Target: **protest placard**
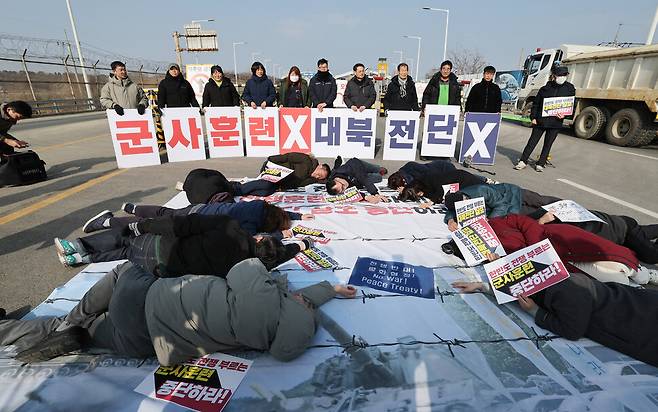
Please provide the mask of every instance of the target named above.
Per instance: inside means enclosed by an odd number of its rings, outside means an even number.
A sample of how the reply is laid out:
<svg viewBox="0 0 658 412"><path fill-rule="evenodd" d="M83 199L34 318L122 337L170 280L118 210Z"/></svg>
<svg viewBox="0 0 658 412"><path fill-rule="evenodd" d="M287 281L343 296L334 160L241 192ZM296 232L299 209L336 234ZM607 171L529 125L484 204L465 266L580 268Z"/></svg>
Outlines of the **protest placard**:
<svg viewBox="0 0 658 412"><path fill-rule="evenodd" d="M205 120L206 130L210 158L233 157L240 157L244 156L244 151L242 133L242 117L240 107L206 107L204 116Z"/></svg>
<svg viewBox="0 0 658 412"><path fill-rule="evenodd" d="M338 266L338 262L321 250L315 247L311 247L302 251L295 256L295 259L306 271L311 272L321 270L331 269Z"/></svg>
<svg viewBox="0 0 658 412"><path fill-rule="evenodd" d="M360 193L356 187L352 186L347 189L341 194L330 196L325 196L325 202L330 203L349 203L362 201L363 197Z"/></svg>
<svg viewBox="0 0 658 412"><path fill-rule="evenodd" d="M576 222L597 221L605 223L604 221L594 214L577 203L571 200L562 200L543 206L542 208L552 213L562 222Z"/></svg>
<svg viewBox="0 0 658 412"><path fill-rule="evenodd" d="M564 116L569 116L573 114L574 103L575 101L575 96L568 96L566 97L556 97L544 98L543 102L542 111L542 117L556 116L561 113Z"/></svg>
<svg viewBox="0 0 658 412"><path fill-rule="evenodd" d="M435 294L434 289L434 279L433 270L427 267L392 261L386 261L365 257L359 257L349 279L348 283L357 286L365 286L370 288L389 292L399 294L430 299L434 299Z"/></svg>
<svg viewBox="0 0 658 412"><path fill-rule="evenodd" d="M301 225L295 225L292 229L293 236L300 238L304 238L309 237L318 243L324 244L328 243L330 239L330 235L336 234L336 232L322 229L316 229Z"/></svg>
<svg viewBox="0 0 658 412"><path fill-rule="evenodd" d="M451 233L452 238L453 238L463 255L467 265L472 266L479 264L487 260L486 253L495 253L502 257L506 253L497 236L489 224L486 219L481 218L476 220L470 221L470 223Z"/></svg>
<svg viewBox="0 0 658 412"><path fill-rule="evenodd" d="M274 107L258 108L244 107L244 121L245 129L246 151L248 157L264 157L279 154L279 114L278 109Z"/></svg>
<svg viewBox="0 0 658 412"><path fill-rule="evenodd" d="M252 361L220 353L216 353L193 359L180 365L164 366L159 366L152 375L147 376L134 390L152 398L174 403L192 410L214 412L222 411L229 401L252 365Z"/></svg>
<svg viewBox="0 0 658 412"><path fill-rule="evenodd" d="M294 172L294 170L274 163L270 161L268 161L265 168L258 177L258 179L265 180L273 183L277 183L289 175Z"/></svg>
<svg viewBox="0 0 658 412"><path fill-rule="evenodd" d="M486 211L485 202L483 197L476 198L455 202L455 209L457 221L460 228L472 222L486 216Z"/></svg>
<svg viewBox="0 0 658 412"><path fill-rule="evenodd" d="M109 109L106 111L118 168L126 168L156 165L160 165L160 158L151 109L146 109L145 115L139 115L137 109L125 109L123 116L118 115L115 110Z"/></svg>
<svg viewBox="0 0 658 412"><path fill-rule="evenodd" d="M479 113L467 112L464 117L464 126L462 130L462 143L460 148L459 163L463 163L466 158L470 158L471 164L489 165L493 165L495 161L495 156L501 119L501 113Z"/></svg>
<svg viewBox="0 0 658 412"><path fill-rule="evenodd" d="M548 239L545 239L534 244L495 261L484 265L485 270L497 301L501 304L516 300L519 295L528 296L560 282L569 277L568 272Z"/></svg>
<svg viewBox="0 0 658 412"><path fill-rule="evenodd" d="M198 108L184 107L179 107L175 108L163 108L161 120L165 139L165 145L169 162L174 162L200 160L206 159L205 144L202 128L202 121Z"/></svg>
<svg viewBox="0 0 658 412"><path fill-rule="evenodd" d="M421 156L450 157L454 156L457 138L458 126L461 106L455 105L440 105L428 104L425 108L425 117L422 141L421 152Z"/></svg>
<svg viewBox="0 0 658 412"><path fill-rule="evenodd" d="M385 138L383 156L383 160L415 160L417 148L417 138L419 134L420 112L416 111L407 111L389 110L387 114L385 132Z"/></svg>
<svg viewBox="0 0 658 412"><path fill-rule="evenodd" d="M459 191L459 183L452 183L450 184L442 185L443 191L444 191L444 195L450 193L455 193Z"/></svg>

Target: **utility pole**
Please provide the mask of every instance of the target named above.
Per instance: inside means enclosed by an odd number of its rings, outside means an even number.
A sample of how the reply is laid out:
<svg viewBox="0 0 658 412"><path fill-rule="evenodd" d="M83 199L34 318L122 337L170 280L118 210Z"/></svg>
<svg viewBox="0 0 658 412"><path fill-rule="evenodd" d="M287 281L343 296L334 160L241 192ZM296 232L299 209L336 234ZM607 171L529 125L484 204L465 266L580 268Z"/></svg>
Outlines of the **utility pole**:
<svg viewBox="0 0 658 412"><path fill-rule="evenodd" d="M653 39L658 23L658 6L657 6L652 23L652 24L648 33L647 38L645 44L648 45L652 44Z"/></svg>
<svg viewBox="0 0 658 412"><path fill-rule="evenodd" d="M82 54L80 42L78 36L74 18L70 4L70 0L66 0L66 3L72 27L74 38L76 45L82 73L86 91L88 99L93 102L93 95L85 67L84 59Z"/></svg>
<svg viewBox="0 0 658 412"><path fill-rule="evenodd" d="M181 69L182 71L182 50L180 46L180 40L181 34L177 31L176 30L173 34L176 56L176 60L178 65Z"/></svg>

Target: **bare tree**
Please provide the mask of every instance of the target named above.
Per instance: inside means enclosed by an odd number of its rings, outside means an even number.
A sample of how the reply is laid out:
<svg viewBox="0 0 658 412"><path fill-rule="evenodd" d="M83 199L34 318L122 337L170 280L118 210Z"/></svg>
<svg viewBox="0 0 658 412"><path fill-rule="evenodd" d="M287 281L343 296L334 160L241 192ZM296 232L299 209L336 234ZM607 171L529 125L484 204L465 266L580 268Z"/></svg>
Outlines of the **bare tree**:
<svg viewBox="0 0 658 412"><path fill-rule="evenodd" d="M448 51L448 59L452 61L453 65L453 72L458 75L481 73L486 65L486 58L477 50L461 48ZM427 78L430 78L441 68L437 67L433 67L426 75Z"/></svg>

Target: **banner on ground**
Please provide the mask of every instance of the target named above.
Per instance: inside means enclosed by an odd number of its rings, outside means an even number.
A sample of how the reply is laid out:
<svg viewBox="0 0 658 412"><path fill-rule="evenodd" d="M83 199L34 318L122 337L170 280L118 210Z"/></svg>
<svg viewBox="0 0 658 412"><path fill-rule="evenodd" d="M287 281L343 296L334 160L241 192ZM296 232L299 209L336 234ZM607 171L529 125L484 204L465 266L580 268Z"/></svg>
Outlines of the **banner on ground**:
<svg viewBox="0 0 658 412"><path fill-rule="evenodd" d="M485 218L480 218L457 230L451 233L451 235L461 252L468 266L475 266L487 260L487 253L494 253L503 257L506 253L496 234Z"/></svg>
<svg viewBox="0 0 658 412"><path fill-rule="evenodd" d="M427 267L392 261L386 261L365 257L359 257L353 269L348 284L356 286L363 286L392 293L424 298L433 299L435 295L433 270Z"/></svg>
<svg viewBox="0 0 658 412"><path fill-rule="evenodd" d="M204 116L208 142L209 154L211 158L234 157L240 157L244 156L243 138L242 129L242 117L240 107L206 107Z"/></svg>
<svg viewBox="0 0 658 412"><path fill-rule="evenodd" d="M542 117L556 116L560 114L564 116L569 116L573 114L574 103L575 101L575 96L569 96L565 97L556 97L544 98L543 102L542 111Z"/></svg>
<svg viewBox="0 0 658 412"><path fill-rule="evenodd" d="M483 197L479 197L477 198L464 200L455 202L455 210L457 223L459 227L463 227L476 220L486 217L486 212L485 201Z"/></svg>
<svg viewBox="0 0 658 412"><path fill-rule="evenodd" d="M171 402L192 410L213 412L222 411L229 401L252 365L252 361L220 353L214 353L179 365L167 366L159 366L152 375L147 376L135 389L135 391L153 398Z"/></svg>
<svg viewBox="0 0 658 412"><path fill-rule="evenodd" d="M166 150L169 162L173 162L202 160L206 159L205 148L205 142L202 127L201 116L197 108L163 108L161 120L164 133Z"/></svg>
<svg viewBox="0 0 658 412"><path fill-rule="evenodd" d="M312 272L320 270L325 270L334 268L338 266L338 262L321 250L315 247L311 247L302 251L295 256L295 260L308 272Z"/></svg>
<svg viewBox="0 0 658 412"><path fill-rule="evenodd" d="M579 222L596 221L605 223L603 220L579 204L571 200L562 200L543 206L542 208L550 212L562 222Z"/></svg>
<svg viewBox="0 0 658 412"><path fill-rule="evenodd" d="M361 195L359 191L356 187L352 186L347 188L343 193L336 195L328 195L324 197L324 201L328 203L347 203L358 202L364 199L362 195Z"/></svg>
<svg viewBox="0 0 658 412"><path fill-rule="evenodd" d="M146 110L144 115L139 115L136 109L125 109L123 116L118 115L113 109L106 110L114 150L117 161L118 168L126 168L156 165L160 165L160 158L151 108Z"/></svg>
<svg viewBox="0 0 658 412"><path fill-rule="evenodd" d="M425 118L421 151L421 156L444 157L453 157L455 152L459 120L461 107L456 105L426 105L425 110Z"/></svg>
<svg viewBox="0 0 658 412"><path fill-rule="evenodd" d="M260 174L257 179L265 180L273 183L277 183L291 174L294 170L277 164L270 161L268 161L264 170Z"/></svg>
<svg viewBox="0 0 658 412"><path fill-rule="evenodd" d="M532 245L490 263L486 263L484 267L498 303L502 304L516 300L519 295L528 296L560 282L569 277L569 273L548 239L545 239Z"/></svg>
<svg viewBox="0 0 658 412"><path fill-rule="evenodd" d="M419 132L420 116L420 112L416 111L403 111L389 110L387 114L386 122L383 157L384 160L407 160L412 161L416 159L417 141L417 137Z"/></svg>
<svg viewBox="0 0 658 412"><path fill-rule="evenodd" d="M473 164L486 165L493 165L495 161L495 155L500 127L501 117L501 113L475 113L467 112L464 118L464 125L462 133L462 141L460 151L459 162L462 163L466 157L470 157Z"/></svg>

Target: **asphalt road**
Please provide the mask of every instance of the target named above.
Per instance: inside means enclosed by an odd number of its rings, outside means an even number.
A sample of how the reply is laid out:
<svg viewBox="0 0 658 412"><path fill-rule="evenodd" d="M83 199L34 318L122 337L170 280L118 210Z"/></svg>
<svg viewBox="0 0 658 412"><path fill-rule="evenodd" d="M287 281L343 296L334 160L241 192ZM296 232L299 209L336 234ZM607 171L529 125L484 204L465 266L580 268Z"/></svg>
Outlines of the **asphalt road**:
<svg viewBox="0 0 658 412"><path fill-rule="evenodd" d="M64 283L81 270L64 268L59 262L52 242L54 237L73 238L82 235L81 226L87 219L103 209L118 210L123 202L162 204L175 195L174 183L184 179L188 171L196 167L217 168L229 177L256 176L263 158L232 158L167 164L137 169L117 169L107 124L103 112L26 120L12 129L14 135L29 142L47 164L49 180L26 187L0 188L0 307L5 307L12 317L19 317L46 298L53 289ZM495 180L512 183L538 192L576 201L587 208L631 216L645 224L658 222L658 145L641 148L620 148L599 142L578 140L567 131L559 136L552 150L552 157L555 168L549 167L541 174L530 168L518 172L512 169L530 133L530 129L516 124L504 123L501 129L495 167L486 168L496 173ZM382 153L378 147L377 159L392 172L405 162L381 161ZM384 122L380 119L378 136L383 136Z"/></svg>

